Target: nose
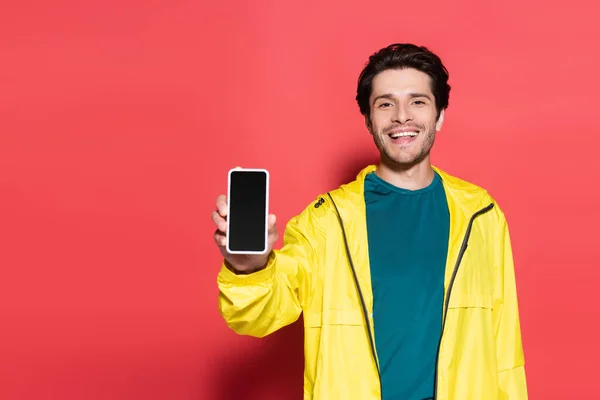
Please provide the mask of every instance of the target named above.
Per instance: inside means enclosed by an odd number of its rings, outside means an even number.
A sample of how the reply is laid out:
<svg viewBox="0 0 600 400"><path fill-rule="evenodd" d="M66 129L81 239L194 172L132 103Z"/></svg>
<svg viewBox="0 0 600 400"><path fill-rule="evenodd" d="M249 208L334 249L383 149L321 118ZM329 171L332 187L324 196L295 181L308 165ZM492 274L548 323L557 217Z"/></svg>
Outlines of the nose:
<svg viewBox="0 0 600 400"><path fill-rule="evenodd" d="M393 114L393 122L398 122L396 123L404 124L408 122L408 121L412 121L413 118L408 107L402 104L399 104L397 108L397 112Z"/></svg>

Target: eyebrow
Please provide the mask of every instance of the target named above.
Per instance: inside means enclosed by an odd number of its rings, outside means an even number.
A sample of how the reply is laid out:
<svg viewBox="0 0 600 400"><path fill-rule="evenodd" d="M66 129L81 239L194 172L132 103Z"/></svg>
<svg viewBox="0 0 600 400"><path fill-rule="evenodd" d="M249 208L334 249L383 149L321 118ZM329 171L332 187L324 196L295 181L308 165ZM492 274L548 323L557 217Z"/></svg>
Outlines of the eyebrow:
<svg viewBox="0 0 600 400"><path fill-rule="evenodd" d="M395 96L389 93L385 93L376 97L373 101L373 105L377 100L381 99L385 99L394 100ZM416 98L423 97L428 99L431 100L431 98L428 94L422 93L412 92L407 95L411 98Z"/></svg>

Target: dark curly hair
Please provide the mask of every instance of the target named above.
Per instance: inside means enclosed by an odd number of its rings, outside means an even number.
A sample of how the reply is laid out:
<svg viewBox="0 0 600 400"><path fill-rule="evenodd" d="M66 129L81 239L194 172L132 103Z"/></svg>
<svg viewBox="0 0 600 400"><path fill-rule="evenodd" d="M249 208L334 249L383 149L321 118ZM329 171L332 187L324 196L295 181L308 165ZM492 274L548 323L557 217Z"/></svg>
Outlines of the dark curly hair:
<svg viewBox="0 0 600 400"><path fill-rule="evenodd" d="M370 108L369 101L372 91L372 83L375 76L381 72L391 69L396 69L413 68L425 73L431 78L432 92L434 94L437 113L438 118L442 109L447 109L449 102L450 87L447 82L449 77L448 72L440 58L425 47L412 44L400 44L396 43L388 46L371 55L367 64L359 76L356 100L358 104L361 114L368 118L370 117Z"/></svg>

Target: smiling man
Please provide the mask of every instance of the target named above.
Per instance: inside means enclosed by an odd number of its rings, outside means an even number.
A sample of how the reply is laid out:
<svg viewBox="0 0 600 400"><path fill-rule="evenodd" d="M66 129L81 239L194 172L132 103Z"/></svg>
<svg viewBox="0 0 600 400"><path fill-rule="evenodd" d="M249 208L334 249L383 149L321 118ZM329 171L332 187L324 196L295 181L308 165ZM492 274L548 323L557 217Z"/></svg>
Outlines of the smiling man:
<svg viewBox="0 0 600 400"><path fill-rule="evenodd" d="M355 180L321 196L287 224L282 249L272 249L278 235L274 216L270 216L269 253L254 256L228 254L225 248L227 198L219 195L213 217L217 230L214 238L225 259L218 278L220 310L228 325L239 334L263 337L297 320L303 312L305 329L304 399L501 400L527 400L527 392L513 261L506 218L495 201L484 189L453 176L430 164L430 153L437 132L441 130L449 97L448 73L438 56L425 48L410 44L393 44L372 55L359 78L356 100L380 154L379 164L364 167Z"/></svg>

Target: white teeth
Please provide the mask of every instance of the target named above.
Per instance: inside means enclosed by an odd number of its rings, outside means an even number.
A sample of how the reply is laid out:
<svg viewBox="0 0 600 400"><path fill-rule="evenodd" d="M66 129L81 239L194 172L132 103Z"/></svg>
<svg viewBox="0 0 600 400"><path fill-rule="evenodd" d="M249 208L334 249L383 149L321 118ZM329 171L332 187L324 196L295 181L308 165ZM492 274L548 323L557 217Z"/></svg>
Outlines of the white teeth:
<svg viewBox="0 0 600 400"><path fill-rule="evenodd" d="M417 132L402 132L400 133L395 133L390 135L391 138L405 137L408 136L413 137L417 135Z"/></svg>

